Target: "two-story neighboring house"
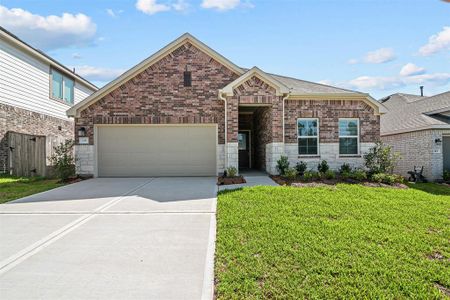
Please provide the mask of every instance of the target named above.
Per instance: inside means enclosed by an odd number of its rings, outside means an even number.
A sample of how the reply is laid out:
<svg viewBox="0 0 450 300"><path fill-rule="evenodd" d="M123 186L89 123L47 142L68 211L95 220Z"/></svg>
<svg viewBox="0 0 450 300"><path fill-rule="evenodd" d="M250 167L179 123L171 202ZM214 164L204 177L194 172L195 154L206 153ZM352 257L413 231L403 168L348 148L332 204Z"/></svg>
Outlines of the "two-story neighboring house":
<svg viewBox="0 0 450 300"><path fill-rule="evenodd" d="M28 161L46 159L55 144L74 137L74 122L66 116L65 111L98 89L92 84L42 52L34 48L0 26L0 173L10 173L13 169L17 175L44 175L42 170L37 170L33 163L28 165Z"/></svg>

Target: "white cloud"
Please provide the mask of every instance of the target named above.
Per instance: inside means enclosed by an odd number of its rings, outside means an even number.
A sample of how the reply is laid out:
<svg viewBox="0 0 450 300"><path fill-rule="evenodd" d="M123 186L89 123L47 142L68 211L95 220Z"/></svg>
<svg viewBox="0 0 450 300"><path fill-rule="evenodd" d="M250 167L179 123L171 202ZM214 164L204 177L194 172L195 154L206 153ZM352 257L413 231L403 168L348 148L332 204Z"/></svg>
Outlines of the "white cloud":
<svg viewBox="0 0 450 300"><path fill-rule="evenodd" d="M412 63L408 63L402 67L399 74L402 76L408 76L424 74L426 72L425 68L421 67L419 67L416 65Z"/></svg>
<svg viewBox="0 0 450 300"><path fill-rule="evenodd" d="M220 11L224 11L236 8L240 5L240 0L203 0L201 6L202 7L208 9L215 9Z"/></svg>
<svg viewBox="0 0 450 300"><path fill-rule="evenodd" d="M358 59L349 59L348 62L348 64L352 64L351 65L359 63Z"/></svg>
<svg viewBox="0 0 450 300"><path fill-rule="evenodd" d="M423 56L428 56L444 50L450 50L450 28L449 26L445 26L442 31L430 37L428 43L420 48L419 50L419 54Z"/></svg>
<svg viewBox="0 0 450 300"><path fill-rule="evenodd" d="M106 13L113 18L118 17L118 15L119 15L124 12L122 11L124 10L114 10L110 8L108 8L107 10L106 8Z"/></svg>
<svg viewBox="0 0 450 300"><path fill-rule="evenodd" d="M346 84L348 87L360 90L366 90L379 89L383 90L403 86L403 82L397 77L379 77L365 76L361 76L351 80Z"/></svg>
<svg viewBox="0 0 450 300"><path fill-rule="evenodd" d="M179 0L176 2L171 6L175 9L173 10L180 11L185 11L189 8L189 4L184 0Z"/></svg>
<svg viewBox="0 0 450 300"><path fill-rule="evenodd" d="M116 78L124 72L125 70L121 69L117 69L105 68L96 67L85 65L81 65L83 66L74 66L75 70L76 73L85 78L92 81L110 81Z"/></svg>
<svg viewBox="0 0 450 300"><path fill-rule="evenodd" d="M116 15L114 11L112 11L114 10L109 8L107 9L106 10L107 14L112 17L116 17Z"/></svg>
<svg viewBox="0 0 450 300"><path fill-rule="evenodd" d="M169 11L171 8L170 6L165 4L157 3L157 0L138 0L136 3L136 8L144 13L151 15L155 14L159 12Z"/></svg>
<svg viewBox="0 0 450 300"><path fill-rule="evenodd" d="M80 59L83 57L78 53L73 53L72 56L73 59Z"/></svg>
<svg viewBox="0 0 450 300"><path fill-rule="evenodd" d="M393 49L391 48L380 48L380 49L373 51L367 53L364 59L366 63L376 64L385 63L394 60L396 57Z"/></svg>
<svg viewBox="0 0 450 300"><path fill-rule="evenodd" d="M4 27L31 44L32 46L46 50L61 48L72 46L84 46L93 42L95 37L96 29L96 24L92 22L91 18L81 13L76 14L64 13L60 16L53 15L45 16L38 15L19 8L15 8L9 9L0 5L0 25Z"/></svg>

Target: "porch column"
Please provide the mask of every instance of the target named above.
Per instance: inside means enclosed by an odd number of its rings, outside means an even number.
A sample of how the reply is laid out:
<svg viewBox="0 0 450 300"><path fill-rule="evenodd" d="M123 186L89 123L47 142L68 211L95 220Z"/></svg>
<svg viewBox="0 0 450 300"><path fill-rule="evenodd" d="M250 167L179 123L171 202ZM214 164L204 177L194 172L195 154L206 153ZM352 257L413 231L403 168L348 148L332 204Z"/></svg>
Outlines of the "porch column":
<svg viewBox="0 0 450 300"><path fill-rule="evenodd" d="M274 175L278 174L277 167L277 161L282 157L280 156L285 155L285 146L283 140L283 134L284 136L283 127L283 97L277 97L275 101L273 101L271 109L271 133L272 139L270 143L266 144L266 171L270 174Z"/></svg>
<svg viewBox="0 0 450 300"><path fill-rule="evenodd" d="M226 123L227 129L227 134L225 143L226 151L226 164L225 168L230 167L234 167L238 170L239 169L238 156L238 100L232 97L227 97L227 125Z"/></svg>

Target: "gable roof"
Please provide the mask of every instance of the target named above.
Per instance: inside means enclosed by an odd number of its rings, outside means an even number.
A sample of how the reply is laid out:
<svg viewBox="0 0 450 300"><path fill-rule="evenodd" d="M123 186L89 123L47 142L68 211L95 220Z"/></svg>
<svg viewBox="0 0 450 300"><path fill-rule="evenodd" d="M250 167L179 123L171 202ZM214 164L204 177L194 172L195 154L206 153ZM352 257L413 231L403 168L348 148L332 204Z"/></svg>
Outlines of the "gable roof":
<svg viewBox="0 0 450 300"><path fill-rule="evenodd" d="M230 83L219 91L220 92L228 96L232 96L234 88L240 85L246 81L254 76L260 79L271 86L276 90L276 95L279 96L289 93L290 89L285 85L281 82L277 80L273 77L264 72L255 66L249 70L232 82Z"/></svg>
<svg viewBox="0 0 450 300"><path fill-rule="evenodd" d="M382 103L389 109L387 113L381 117L381 135L387 135L429 129L450 129L450 117L445 113L450 112L450 91L430 97L424 97L415 95L403 94L393 94Z"/></svg>
<svg viewBox="0 0 450 300"><path fill-rule="evenodd" d="M92 104L116 88L134 77L161 59L174 50L188 42L214 58L220 63L224 65L237 74L241 75L245 72L239 67L200 41L189 33L186 33L181 36L149 57L139 63L112 81L96 92L92 94L80 102L70 108L67 112L67 116L75 116L79 110Z"/></svg>
<svg viewBox="0 0 450 300"><path fill-rule="evenodd" d="M99 88L93 84L79 75L75 73L65 66L43 52L33 47L16 36L4 28L0 26L0 38L10 42L12 44L36 58L46 63L62 72L66 75L74 78L88 87L95 91Z"/></svg>
<svg viewBox="0 0 450 300"><path fill-rule="evenodd" d="M186 43L189 42L240 76L221 90L220 92L232 95L232 89L240 84L252 76L256 76L277 90L277 95L284 95L292 97L302 96L311 99L330 97L342 99L356 99L365 101L366 103L375 108L377 114L385 113L386 110L382 104L374 99L368 94L312 82L306 81L284 76L266 73L258 68L247 69L239 67L188 33L187 32L157 52L133 67L105 86L70 108L67 112L67 116L77 116L80 111L85 108L94 103L147 68L161 59L174 50Z"/></svg>

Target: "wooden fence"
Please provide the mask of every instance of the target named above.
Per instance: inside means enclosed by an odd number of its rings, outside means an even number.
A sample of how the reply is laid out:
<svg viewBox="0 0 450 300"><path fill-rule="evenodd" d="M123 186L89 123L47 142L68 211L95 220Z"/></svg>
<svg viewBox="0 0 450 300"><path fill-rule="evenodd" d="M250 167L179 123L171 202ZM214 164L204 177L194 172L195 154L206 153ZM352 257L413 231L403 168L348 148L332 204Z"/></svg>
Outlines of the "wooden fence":
<svg viewBox="0 0 450 300"><path fill-rule="evenodd" d="M8 132L8 146L10 150L8 155L10 171L12 175L19 176L46 176L46 137L12 132Z"/></svg>

